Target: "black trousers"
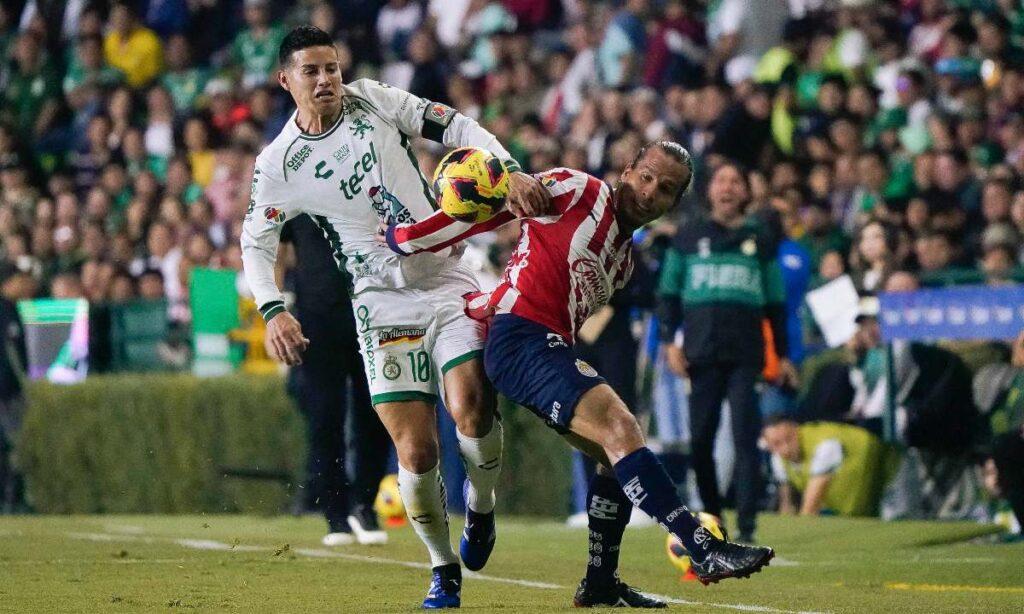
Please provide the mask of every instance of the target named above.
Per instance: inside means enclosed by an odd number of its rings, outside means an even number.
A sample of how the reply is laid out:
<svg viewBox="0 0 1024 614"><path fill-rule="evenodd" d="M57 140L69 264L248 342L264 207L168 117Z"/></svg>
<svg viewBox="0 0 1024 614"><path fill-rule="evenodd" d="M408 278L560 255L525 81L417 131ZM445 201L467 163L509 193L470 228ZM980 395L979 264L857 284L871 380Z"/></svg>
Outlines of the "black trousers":
<svg viewBox="0 0 1024 614"><path fill-rule="evenodd" d="M308 502L315 508L321 508L332 531L347 530L347 517L352 507L358 505L372 505L380 482L386 472L391 444L387 432L372 407L361 359L355 342L354 331L314 325L303 321L303 331L312 342L302 364L297 370L295 386L298 403L307 420L308 451L307 462L307 482Z"/></svg>
<svg viewBox="0 0 1024 614"><path fill-rule="evenodd" d="M722 504L713 455L714 443L719 425L723 400L729 400L736 459L733 480L740 533L752 533L756 527L757 502L761 487L760 456L757 444L761 428L761 420L755 385L761 371L759 366L730 363L690 364L691 393L689 403L692 446L692 462L700 496L707 512L720 516Z"/></svg>
<svg viewBox="0 0 1024 614"><path fill-rule="evenodd" d="M999 484L1004 496L1009 502L1018 522L1024 527L1024 435L1019 428L1014 431L1002 434L995 439L993 447L993 455L999 475Z"/></svg>

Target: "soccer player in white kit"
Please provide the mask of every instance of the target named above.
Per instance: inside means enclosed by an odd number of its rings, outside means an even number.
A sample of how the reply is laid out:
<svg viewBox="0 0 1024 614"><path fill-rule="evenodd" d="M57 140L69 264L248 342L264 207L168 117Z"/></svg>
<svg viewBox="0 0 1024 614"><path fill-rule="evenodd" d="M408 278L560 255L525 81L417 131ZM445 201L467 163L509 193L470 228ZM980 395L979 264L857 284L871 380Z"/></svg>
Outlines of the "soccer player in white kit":
<svg viewBox="0 0 1024 614"><path fill-rule="evenodd" d="M298 364L308 343L296 319L286 310L274 273L280 231L285 220L303 214L311 216L329 240L338 266L350 281L359 340L372 401L398 450L400 492L411 523L430 553L434 576L423 607L459 607L462 569L450 543L444 486L439 472L435 404L438 389L456 424L460 451L467 471L467 521L460 547L463 563L472 571L484 566L494 544L494 490L501 464L502 428L495 416L494 393L484 374L482 363L483 326L465 315L461 295L479 290L471 272L461 264L458 247L402 259L374 239L379 225L420 221L437 208L409 144L418 135L452 147L483 147L504 161L512 172L510 203L524 212L542 211L547 197L537 180L523 173L494 136L451 108L368 79L343 85L338 55L328 34L310 26L300 26L287 35L280 48L279 84L291 94L298 108L280 134L258 155L241 240L246 278L267 325L268 342L288 365Z"/></svg>

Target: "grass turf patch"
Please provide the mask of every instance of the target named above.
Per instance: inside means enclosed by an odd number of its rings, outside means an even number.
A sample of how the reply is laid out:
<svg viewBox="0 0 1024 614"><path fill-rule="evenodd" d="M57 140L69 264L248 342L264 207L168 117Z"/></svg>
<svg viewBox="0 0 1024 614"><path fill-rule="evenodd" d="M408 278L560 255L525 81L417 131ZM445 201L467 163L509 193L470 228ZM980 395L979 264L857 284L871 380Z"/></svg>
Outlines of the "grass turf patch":
<svg viewBox="0 0 1024 614"><path fill-rule="evenodd" d="M325 527L318 518L230 516L42 516L0 518L0 611L53 612L223 611L228 612L408 612L417 609L429 582L425 552L409 528L391 531L389 546L325 548L319 542ZM657 528L627 530L620 564L622 578L649 591L687 602L673 606L680 611L719 612L740 611L901 612L1018 611L1024 600L1024 544L992 544L978 538L992 532L989 526L959 523L892 523L834 518L785 518L763 515L758 538L776 548L779 558L766 570L748 580L732 580L707 588L693 582L682 583L664 556L664 534ZM478 612L562 611L570 609L572 593L585 568L587 531L566 529L559 523L499 517L499 542L482 578L466 576L462 607ZM462 519L452 518L454 539Z"/></svg>

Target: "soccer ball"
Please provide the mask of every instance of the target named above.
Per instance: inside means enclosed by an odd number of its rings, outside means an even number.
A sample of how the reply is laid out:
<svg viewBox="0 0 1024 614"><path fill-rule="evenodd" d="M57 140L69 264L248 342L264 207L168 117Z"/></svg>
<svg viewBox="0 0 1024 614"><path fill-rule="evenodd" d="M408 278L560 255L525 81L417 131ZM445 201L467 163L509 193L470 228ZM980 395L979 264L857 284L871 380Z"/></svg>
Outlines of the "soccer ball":
<svg viewBox="0 0 1024 614"><path fill-rule="evenodd" d="M670 533L667 537L666 544L666 549L669 560L678 571L685 575L691 568L691 560L688 551L684 545L676 539L676 537ZM713 536L723 540L728 540L728 534L725 527L717 517L709 513L701 512L696 515L701 525L710 531Z"/></svg>
<svg viewBox="0 0 1024 614"><path fill-rule="evenodd" d="M504 208L509 191L509 173L502 161L484 149L472 147L462 147L449 152L439 163L433 178L433 192L441 209L452 218L463 222L476 223L488 220Z"/></svg>
<svg viewBox="0 0 1024 614"><path fill-rule="evenodd" d="M387 527L395 527L405 525L406 512L400 494L398 486L397 475L391 474L386 476L381 480L374 504L374 509Z"/></svg>

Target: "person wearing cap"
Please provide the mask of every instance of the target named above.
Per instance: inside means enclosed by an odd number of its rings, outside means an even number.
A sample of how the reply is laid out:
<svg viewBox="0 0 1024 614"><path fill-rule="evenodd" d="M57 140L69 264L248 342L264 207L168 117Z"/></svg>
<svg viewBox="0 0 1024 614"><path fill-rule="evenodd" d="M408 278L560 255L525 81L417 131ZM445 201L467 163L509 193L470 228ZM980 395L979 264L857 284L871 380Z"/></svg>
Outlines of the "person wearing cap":
<svg viewBox="0 0 1024 614"><path fill-rule="evenodd" d="M856 393L847 420L880 436L885 433L887 418L896 429L888 436L906 446L923 448L941 456L956 456L972 446L977 411L973 402L970 371L958 356L940 347L915 342L893 341L890 353L885 346L879 320L881 305L877 295L864 295L859 300L856 318L856 331L846 346L852 356L851 381ZM890 415L890 400L887 391L894 391L891 403L896 415Z"/></svg>

